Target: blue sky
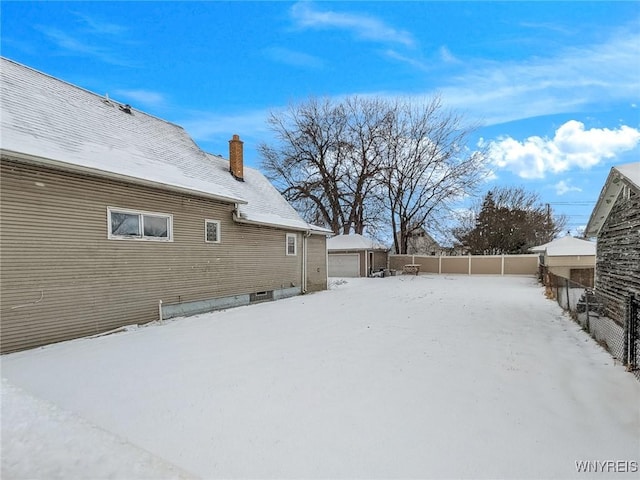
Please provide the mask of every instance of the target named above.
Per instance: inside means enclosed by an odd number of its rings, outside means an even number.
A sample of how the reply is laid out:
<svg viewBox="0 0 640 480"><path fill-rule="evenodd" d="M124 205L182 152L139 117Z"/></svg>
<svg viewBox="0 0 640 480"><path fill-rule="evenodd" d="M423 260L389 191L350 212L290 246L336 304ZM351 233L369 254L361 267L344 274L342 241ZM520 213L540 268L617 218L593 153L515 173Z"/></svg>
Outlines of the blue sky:
<svg viewBox="0 0 640 480"><path fill-rule="evenodd" d="M245 142L245 163L259 167L256 145L273 140L265 124L268 113L315 96L377 95L385 97L401 96L419 101L439 93L445 105L462 113L468 121L481 123L468 148L489 147L493 179L486 185L517 185L536 192L558 212L567 214L571 230L585 225L611 166L640 160L640 2L138 2L3 2L1 6L1 55L64 80L183 126L203 149L226 156L231 135L237 132Z"/></svg>

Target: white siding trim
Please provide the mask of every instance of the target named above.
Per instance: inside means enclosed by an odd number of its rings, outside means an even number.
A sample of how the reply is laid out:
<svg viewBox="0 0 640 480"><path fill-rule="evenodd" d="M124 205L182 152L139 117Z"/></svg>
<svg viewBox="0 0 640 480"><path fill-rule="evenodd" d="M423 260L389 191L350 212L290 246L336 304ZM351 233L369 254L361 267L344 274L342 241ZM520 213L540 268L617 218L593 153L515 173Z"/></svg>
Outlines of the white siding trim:
<svg viewBox="0 0 640 480"><path fill-rule="evenodd" d="M286 256L296 256L297 254L297 234L291 233L287 233L286 236L285 246L285 250ZM289 253L289 239L292 238L293 240L293 253Z"/></svg>

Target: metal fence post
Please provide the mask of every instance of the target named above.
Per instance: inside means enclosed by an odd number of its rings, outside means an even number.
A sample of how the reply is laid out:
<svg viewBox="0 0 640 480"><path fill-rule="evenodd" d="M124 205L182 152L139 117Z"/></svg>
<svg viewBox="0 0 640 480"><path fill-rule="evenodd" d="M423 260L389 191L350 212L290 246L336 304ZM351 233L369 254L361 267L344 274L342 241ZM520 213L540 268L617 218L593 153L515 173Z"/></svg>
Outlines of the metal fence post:
<svg viewBox="0 0 640 480"><path fill-rule="evenodd" d="M639 303L640 303L633 293L628 295L626 304L624 340L623 351L623 362L626 366L628 371L632 371L638 368L637 357L638 357L637 344L639 334Z"/></svg>
<svg viewBox="0 0 640 480"><path fill-rule="evenodd" d="M589 334L590 332L590 321L589 314L590 316L589 307L589 295L588 290L585 290L585 304L586 314L585 329Z"/></svg>
<svg viewBox="0 0 640 480"><path fill-rule="evenodd" d="M632 308L632 296L629 294L625 300L624 333L623 336L623 348L622 363L629 369L629 357L630 335L631 312Z"/></svg>
<svg viewBox="0 0 640 480"><path fill-rule="evenodd" d="M569 311L570 311L570 307L569 288L569 280L565 278L566 292L566 300L567 306L566 310Z"/></svg>

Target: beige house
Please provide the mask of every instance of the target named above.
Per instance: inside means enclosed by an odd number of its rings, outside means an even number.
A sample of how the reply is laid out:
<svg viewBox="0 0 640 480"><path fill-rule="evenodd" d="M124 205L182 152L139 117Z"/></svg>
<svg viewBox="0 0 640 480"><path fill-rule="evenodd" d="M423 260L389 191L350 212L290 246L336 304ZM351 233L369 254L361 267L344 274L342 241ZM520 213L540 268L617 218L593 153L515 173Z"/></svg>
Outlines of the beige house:
<svg viewBox="0 0 640 480"><path fill-rule="evenodd" d="M347 235L338 235L327 240L328 262L328 268L329 276L334 277L366 277L372 274L388 267L388 248L376 241L358 234L351 234Z"/></svg>
<svg viewBox="0 0 640 480"><path fill-rule="evenodd" d="M406 254L409 255L433 255L432 256L445 254L446 250L438 244L438 242L423 228L418 226L412 229L407 238L407 249ZM396 231L396 238L400 241L400 233Z"/></svg>
<svg viewBox="0 0 640 480"><path fill-rule="evenodd" d="M540 254L540 263L547 272L559 277L565 278L588 287L593 287L593 278L596 261L596 244L593 242L572 237L573 236L565 236L542 245L530 248L530 251L535 252Z"/></svg>
<svg viewBox="0 0 640 480"><path fill-rule="evenodd" d="M236 134L230 141L229 160L203 152L181 127L64 82L3 58L1 62L1 238L1 352L7 352L112 330L119 327L327 289L326 230L306 224L260 172L243 166L243 143Z"/></svg>

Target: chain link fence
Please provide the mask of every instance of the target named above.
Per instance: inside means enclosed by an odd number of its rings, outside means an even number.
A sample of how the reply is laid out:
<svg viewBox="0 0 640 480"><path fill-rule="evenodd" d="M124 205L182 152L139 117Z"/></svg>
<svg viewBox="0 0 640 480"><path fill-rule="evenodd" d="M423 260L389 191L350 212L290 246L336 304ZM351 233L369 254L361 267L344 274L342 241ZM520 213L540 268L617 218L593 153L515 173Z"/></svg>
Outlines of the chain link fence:
<svg viewBox="0 0 640 480"><path fill-rule="evenodd" d="M581 284L562 277L547 273L546 278L547 295L555 299L562 308L570 313L571 317L604 348L640 380L640 298L634 295L627 295L624 318L618 318L609 306L608 299L593 288Z"/></svg>

